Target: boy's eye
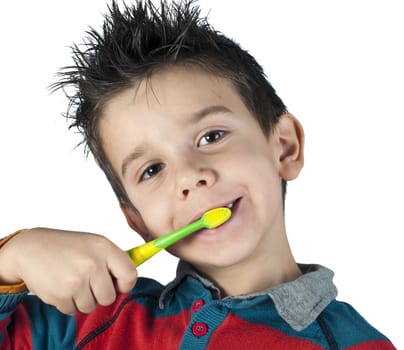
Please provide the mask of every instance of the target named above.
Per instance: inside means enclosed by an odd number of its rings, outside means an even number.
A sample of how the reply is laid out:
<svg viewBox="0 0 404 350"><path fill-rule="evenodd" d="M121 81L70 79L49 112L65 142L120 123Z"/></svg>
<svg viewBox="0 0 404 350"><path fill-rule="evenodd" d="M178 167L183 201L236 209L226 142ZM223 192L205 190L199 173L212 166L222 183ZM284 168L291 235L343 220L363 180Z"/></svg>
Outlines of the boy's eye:
<svg viewBox="0 0 404 350"><path fill-rule="evenodd" d="M158 164L154 164L146 168L141 175L140 180L141 181L151 178L156 175L164 168L164 164L160 163Z"/></svg>
<svg viewBox="0 0 404 350"><path fill-rule="evenodd" d="M197 147L202 146L219 141L224 135L225 133L225 131L219 130L212 130L203 135L198 142Z"/></svg>

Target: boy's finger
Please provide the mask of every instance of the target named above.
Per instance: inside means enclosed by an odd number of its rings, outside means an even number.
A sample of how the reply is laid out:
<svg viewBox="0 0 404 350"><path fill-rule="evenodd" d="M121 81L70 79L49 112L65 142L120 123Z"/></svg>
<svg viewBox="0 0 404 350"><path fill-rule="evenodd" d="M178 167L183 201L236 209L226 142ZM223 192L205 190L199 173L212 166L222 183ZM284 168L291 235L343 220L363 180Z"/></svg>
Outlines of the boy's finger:
<svg viewBox="0 0 404 350"><path fill-rule="evenodd" d="M113 259L108 262L108 266L110 270L111 275L115 278L115 285L117 290L122 293L128 293L134 286L136 282L137 278L137 270L128 256L125 252L121 251L120 254L115 255Z"/></svg>
<svg viewBox="0 0 404 350"><path fill-rule="evenodd" d="M114 282L112 277L109 272L106 270L102 273L98 273L91 277L90 284L92 292L98 304L105 306L112 304L116 298L116 294Z"/></svg>
<svg viewBox="0 0 404 350"><path fill-rule="evenodd" d="M83 313L89 313L94 310L96 306L96 302L94 297L90 289L82 290L79 294L74 297L74 303L77 310Z"/></svg>
<svg viewBox="0 0 404 350"><path fill-rule="evenodd" d="M78 310L72 298L68 303L67 301L59 305L55 305L55 306L60 312L64 314L73 316L74 314L78 312Z"/></svg>

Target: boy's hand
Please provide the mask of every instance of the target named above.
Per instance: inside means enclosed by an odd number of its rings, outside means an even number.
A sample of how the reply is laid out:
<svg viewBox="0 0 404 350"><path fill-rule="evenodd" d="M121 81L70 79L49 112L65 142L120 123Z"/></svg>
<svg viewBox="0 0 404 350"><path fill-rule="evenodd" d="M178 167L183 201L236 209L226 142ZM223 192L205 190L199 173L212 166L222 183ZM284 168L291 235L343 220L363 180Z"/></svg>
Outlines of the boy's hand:
<svg viewBox="0 0 404 350"><path fill-rule="evenodd" d="M28 288L46 303L53 305L62 312L71 315L78 311L88 313L94 309L96 304L109 305L114 302L117 292L127 293L132 289L137 279L137 272L127 254L106 238L95 234L37 228L22 232L14 237L0 249L0 284L15 284L24 281Z"/></svg>

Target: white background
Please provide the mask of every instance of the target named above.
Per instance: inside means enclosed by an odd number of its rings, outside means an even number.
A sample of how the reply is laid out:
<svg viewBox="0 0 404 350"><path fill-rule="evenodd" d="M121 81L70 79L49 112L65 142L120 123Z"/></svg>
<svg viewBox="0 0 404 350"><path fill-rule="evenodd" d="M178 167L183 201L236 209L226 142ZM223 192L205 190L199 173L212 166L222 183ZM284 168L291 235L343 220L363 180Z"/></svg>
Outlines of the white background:
<svg viewBox="0 0 404 350"><path fill-rule="evenodd" d="M401 237L404 233L403 215L404 181L403 158L404 78L404 24L400 1L385 0L381 1L263 1L201 0L204 14L211 8L210 19L216 28L236 40L253 54L264 67L269 78L292 113L300 119L306 131L306 166L298 180L290 183L287 201L286 221L291 244L297 261L320 263L334 269L340 299L349 302L377 328L387 335L398 348L404 348L403 321L402 264L403 248ZM66 110L66 101L61 93L50 95L47 86L54 81L54 75L58 68L71 63L69 45L79 41L89 25L97 28L106 6L102 0L30 1L3 2L0 11L0 162L0 231L2 236L24 227L43 226L95 232L106 235L124 249L142 241L128 228L107 182L90 157L86 161L81 148L73 149L81 139L69 130L61 113ZM175 260L163 253L138 269L140 274L154 277L163 282L169 282L175 270Z"/></svg>

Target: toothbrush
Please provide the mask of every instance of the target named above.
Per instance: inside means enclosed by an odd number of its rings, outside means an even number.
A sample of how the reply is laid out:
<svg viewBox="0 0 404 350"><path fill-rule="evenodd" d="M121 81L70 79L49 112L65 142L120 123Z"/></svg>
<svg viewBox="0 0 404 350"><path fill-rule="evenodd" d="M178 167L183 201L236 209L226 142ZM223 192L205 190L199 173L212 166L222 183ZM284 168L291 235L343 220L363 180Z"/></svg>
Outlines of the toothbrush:
<svg viewBox="0 0 404 350"><path fill-rule="evenodd" d="M163 249L167 248L181 239L201 229L207 228L208 229L212 229L219 226L229 219L231 215L231 210L227 206L210 210L204 213L200 219L186 226L141 245L126 251L136 267L138 266L150 258Z"/></svg>

